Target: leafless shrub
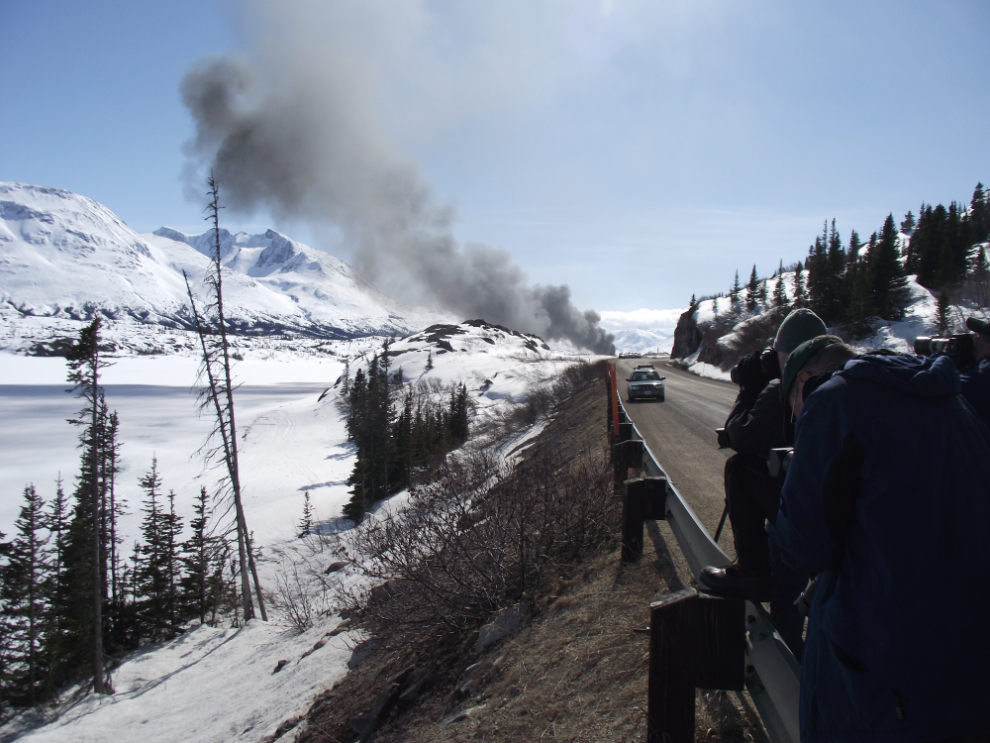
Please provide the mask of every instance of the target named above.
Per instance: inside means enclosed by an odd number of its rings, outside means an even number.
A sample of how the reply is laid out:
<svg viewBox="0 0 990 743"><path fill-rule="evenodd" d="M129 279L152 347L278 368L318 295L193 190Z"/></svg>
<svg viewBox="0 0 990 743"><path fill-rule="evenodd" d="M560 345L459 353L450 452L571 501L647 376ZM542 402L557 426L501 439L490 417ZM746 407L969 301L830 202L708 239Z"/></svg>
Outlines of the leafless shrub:
<svg viewBox="0 0 990 743"><path fill-rule="evenodd" d="M316 598L313 593L311 584L300 571L298 565L293 564L286 569L280 570L275 575L276 588L271 597L272 608L287 622L293 631L300 634L313 627L317 617L315 606Z"/></svg>
<svg viewBox="0 0 990 743"><path fill-rule="evenodd" d="M407 509L370 520L350 548L353 560L361 554L368 573L384 582L365 596L353 598L360 603L375 635L401 636L403 644L442 644L444 639L459 641L502 607L520 600L534 600L547 591L561 566L584 558L614 538L618 515L606 451L590 447L574 461L566 462L548 452L513 468L487 450L478 450L447 460L434 483L416 490Z"/></svg>
<svg viewBox="0 0 990 743"><path fill-rule="evenodd" d="M605 361L592 362L582 360L564 368L550 385L532 386L525 402L515 406L496 420L492 434L496 438L506 438L521 430L554 413L563 401L590 384L601 381L605 374Z"/></svg>
<svg viewBox="0 0 990 743"><path fill-rule="evenodd" d="M314 626L318 619L340 609L345 603L340 574L326 570L329 564L338 560L341 550L339 534L316 531L308 537L272 550L272 559L279 564L275 576L275 589L268 595L275 613L291 632L302 633Z"/></svg>

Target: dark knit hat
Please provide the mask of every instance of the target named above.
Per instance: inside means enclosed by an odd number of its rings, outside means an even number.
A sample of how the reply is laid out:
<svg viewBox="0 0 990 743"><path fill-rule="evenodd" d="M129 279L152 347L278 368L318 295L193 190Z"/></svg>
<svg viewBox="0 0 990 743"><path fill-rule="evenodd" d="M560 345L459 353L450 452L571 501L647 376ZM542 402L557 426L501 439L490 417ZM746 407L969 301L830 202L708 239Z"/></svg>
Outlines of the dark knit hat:
<svg viewBox="0 0 990 743"><path fill-rule="evenodd" d="M791 312L780 325L773 344L773 350L791 354L799 345L816 337L827 334L827 329L823 321L812 311L806 308L798 308Z"/></svg>
<svg viewBox="0 0 990 743"><path fill-rule="evenodd" d="M988 337L990 337L990 322L978 319L975 316L967 318L966 323L967 327L972 331Z"/></svg>
<svg viewBox="0 0 990 743"><path fill-rule="evenodd" d="M780 388L781 399L787 402L790 389L793 385L799 373L812 357L827 347L842 342L839 337L828 335L821 335L811 340L806 341L797 346L789 355L782 377Z"/></svg>

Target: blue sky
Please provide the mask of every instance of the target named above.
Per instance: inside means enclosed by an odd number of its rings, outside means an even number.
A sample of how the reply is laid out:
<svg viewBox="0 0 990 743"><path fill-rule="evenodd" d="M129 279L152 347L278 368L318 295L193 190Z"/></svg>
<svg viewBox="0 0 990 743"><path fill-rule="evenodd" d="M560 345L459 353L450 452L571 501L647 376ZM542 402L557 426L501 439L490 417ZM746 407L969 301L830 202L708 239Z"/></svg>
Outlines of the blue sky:
<svg viewBox="0 0 990 743"><path fill-rule="evenodd" d="M618 0L507 0L497 3L368 0L364 2L177 0L167 4L106 1L3 0L0 4L0 51L5 109L0 125L0 179L63 187L103 202L139 232L166 224L189 232L204 230L199 203L187 197L199 187L202 168L183 151L196 129L178 89L196 60L237 50L274 92L288 69L328 66L366 120L375 151L415 169L437 203L457 210L452 232L461 243L475 241L506 250L533 283L570 285L577 306L608 310L683 308L691 296L728 290L736 268L745 281L754 262L762 276L803 256L825 219L834 219L845 240L853 228L865 239L891 211L898 220L921 202L969 201L977 181L990 181L989 3L982 0L943 2L778 2ZM227 226L254 231L272 227L350 259L355 249L336 229L306 213L276 213L261 206L251 213L224 213Z"/></svg>

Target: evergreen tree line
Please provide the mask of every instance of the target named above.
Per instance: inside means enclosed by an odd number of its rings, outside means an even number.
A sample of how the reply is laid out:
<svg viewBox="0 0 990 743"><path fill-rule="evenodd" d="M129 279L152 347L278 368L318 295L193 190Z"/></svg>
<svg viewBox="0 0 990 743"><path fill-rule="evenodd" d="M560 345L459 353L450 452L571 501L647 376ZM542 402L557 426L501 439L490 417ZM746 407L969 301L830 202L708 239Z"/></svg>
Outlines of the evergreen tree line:
<svg viewBox="0 0 990 743"><path fill-rule="evenodd" d="M110 670L120 656L145 642L167 640L182 631L182 624L195 619L209 624L232 612L237 623L238 589L229 572L237 566L226 534L216 533L208 491L201 489L189 527L189 536L182 541L183 519L175 512L175 492L164 493L156 459L139 483L145 494L141 538L128 558L123 555L117 526L128 505L116 492L120 465L119 415L109 410L98 377L106 363L100 359L99 318L82 330L79 341L67 355L70 381L85 405L70 423L80 426L80 468L70 497L60 477L53 496L47 503L32 483L24 488L22 508L9 541L0 533L0 718L13 708L40 705L52 699L66 685L92 678L95 690L112 693Z"/></svg>
<svg viewBox="0 0 990 743"><path fill-rule="evenodd" d="M469 405L466 386L462 384L449 390L442 402L403 382L401 368L394 374L390 372L390 341L385 341L380 353L373 357L366 370L360 368L351 381L345 372L343 395L346 401L348 437L356 446L356 463L348 481L352 496L344 509L344 516L358 523L374 502L396 493L412 484L417 472L429 467L439 457L464 443L469 436Z"/></svg>
<svg viewBox="0 0 990 743"><path fill-rule="evenodd" d="M742 314L743 308L754 313L759 307L772 308L784 313L796 307L810 307L830 326L845 326L854 334L869 332L870 323L876 320L895 321L903 318L910 296L908 274L916 274L918 283L938 294L944 330L949 330L948 309L950 296L971 301L981 306L990 305L990 267L984 246L973 247L990 238L990 191L978 183L969 207L953 202L949 208L922 204L917 220L909 211L899 228L909 238L902 242L892 214L888 215L880 231L873 233L864 244L854 229L846 245L837 231L835 221L825 223L821 233L809 249L805 260L785 269L782 263L772 278L780 278L787 271L795 272L789 295L782 279L776 282L771 297L767 297L767 282L758 278L755 264L745 288L740 282L737 270L725 313ZM711 297L716 318L720 313L719 294ZM691 308L700 303L692 296Z"/></svg>

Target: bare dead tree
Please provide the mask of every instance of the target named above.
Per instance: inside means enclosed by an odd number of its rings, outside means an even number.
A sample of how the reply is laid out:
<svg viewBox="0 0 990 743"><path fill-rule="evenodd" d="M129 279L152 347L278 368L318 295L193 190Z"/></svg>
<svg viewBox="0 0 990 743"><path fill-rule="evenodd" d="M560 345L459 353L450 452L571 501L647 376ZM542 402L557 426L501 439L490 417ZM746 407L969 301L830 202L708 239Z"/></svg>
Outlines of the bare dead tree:
<svg viewBox="0 0 990 743"><path fill-rule="evenodd" d="M184 274L196 329L200 340L202 359L200 372L206 383L199 392L200 410L212 410L215 424L202 450L207 461L222 458L234 507L238 545L242 600L245 621L254 617L254 608L248 570L254 583L254 591L262 619L267 621L267 613L254 558L254 553L243 507L238 458L230 347L224 312L222 285L222 262L219 226L219 193L217 183L211 171L208 181L210 201L206 209L207 219L213 222L214 241L211 270L205 280L211 297L205 308L214 315L213 329L196 307L188 277Z"/></svg>

